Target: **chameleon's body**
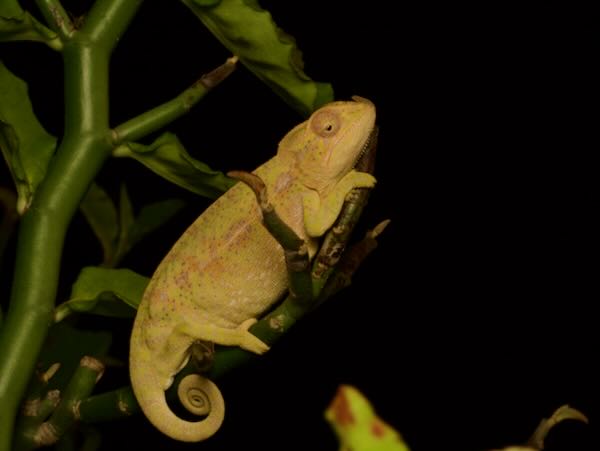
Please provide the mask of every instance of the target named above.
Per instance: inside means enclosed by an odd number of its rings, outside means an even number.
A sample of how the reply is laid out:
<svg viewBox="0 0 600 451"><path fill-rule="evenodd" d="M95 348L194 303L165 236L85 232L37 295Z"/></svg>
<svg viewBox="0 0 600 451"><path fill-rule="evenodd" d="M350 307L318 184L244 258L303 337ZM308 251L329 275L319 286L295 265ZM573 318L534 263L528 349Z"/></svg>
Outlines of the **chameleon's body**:
<svg viewBox="0 0 600 451"><path fill-rule="evenodd" d="M254 194L246 185L238 183L215 202L193 223L177 242L156 270L145 292L137 313L131 338L130 369L132 385L137 399L146 416L161 431L177 440L198 441L208 438L217 431L224 417L224 403L216 386L198 375L192 382L209 397L210 414L200 422L184 421L172 413L165 400L165 390L171 385L174 375L188 362L191 344L198 341L241 347L256 353L263 353L269 348L246 329L284 294L288 287L287 272L282 248L262 225L260 211ZM286 135L279 145L278 154L254 171L265 182L269 199L282 219L308 244L310 255L316 251L317 239L330 227L338 215L346 195L353 187L372 187L376 181L372 176L352 169L374 126L375 108L368 100L356 97L353 102L336 102L326 105ZM200 414L186 399L180 399L188 410Z"/></svg>

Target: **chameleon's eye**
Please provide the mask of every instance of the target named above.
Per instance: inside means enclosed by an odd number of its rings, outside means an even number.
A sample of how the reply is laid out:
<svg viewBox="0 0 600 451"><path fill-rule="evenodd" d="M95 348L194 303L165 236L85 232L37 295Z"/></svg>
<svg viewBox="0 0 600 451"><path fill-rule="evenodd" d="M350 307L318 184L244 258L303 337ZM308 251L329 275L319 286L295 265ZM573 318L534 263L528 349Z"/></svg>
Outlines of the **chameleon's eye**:
<svg viewBox="0 0 600 451"><path fill-rule="evenodd" d="M340 119L338 114L330 110L324 110L316 113L311 120L310 126L313 132L322 137L330 137L336 134L340 127Z"/></svg>

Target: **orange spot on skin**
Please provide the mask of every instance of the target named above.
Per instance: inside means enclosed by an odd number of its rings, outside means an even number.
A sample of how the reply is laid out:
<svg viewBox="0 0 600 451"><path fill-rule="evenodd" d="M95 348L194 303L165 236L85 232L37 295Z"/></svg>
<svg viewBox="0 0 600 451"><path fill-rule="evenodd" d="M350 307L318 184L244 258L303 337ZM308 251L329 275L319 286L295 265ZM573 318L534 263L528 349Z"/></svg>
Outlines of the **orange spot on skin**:
<svg viewBox="0 0 600 451"><path fill-rule="evenodd" d="M374 419L371 425L371 431L373 436L377 438L381 438L385 435L386 431L385 425L378 419Z"/></svg>
<svg viewBox="0 0 600 451"><path fill-rule="evenodd" d="M341 425L352 425L355 421L354 416L353 416L347 399L343 390L339 389L337 395L333 402L332 407L335 417L336 422Z"/></svg>

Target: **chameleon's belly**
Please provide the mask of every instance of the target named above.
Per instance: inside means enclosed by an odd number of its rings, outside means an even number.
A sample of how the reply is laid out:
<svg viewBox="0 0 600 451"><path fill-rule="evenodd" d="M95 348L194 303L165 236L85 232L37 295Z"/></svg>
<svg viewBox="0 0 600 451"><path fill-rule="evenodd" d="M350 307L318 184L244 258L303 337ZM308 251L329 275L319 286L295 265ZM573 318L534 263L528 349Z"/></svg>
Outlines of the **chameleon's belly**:
<svg viewBox="0 0 600 451"><path fill-rule="evenodd" d="M271 306L285 292L287 285L287 275L282 251L276 243L259 244L254 240L249 240L242 246L236 246L236 250L229 255L218 255L207 260L199 258L186 249L183 255L174 256L173 260L167 260L161 269L161 277L157 278L146 294L150 316L153 321L164 319L170 322L178 322L177 317L181 317L190 322L199 321L222 327L234 328L247 319L256 317Z"/></svg>

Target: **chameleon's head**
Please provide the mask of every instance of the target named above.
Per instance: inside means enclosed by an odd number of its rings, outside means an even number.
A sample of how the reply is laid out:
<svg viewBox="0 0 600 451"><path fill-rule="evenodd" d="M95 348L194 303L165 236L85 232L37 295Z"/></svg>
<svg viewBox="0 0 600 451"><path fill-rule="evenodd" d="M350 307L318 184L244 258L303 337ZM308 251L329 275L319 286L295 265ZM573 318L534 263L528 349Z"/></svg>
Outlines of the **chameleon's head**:
<svg viewBox="0 0 600 451"><path fill-rule="evenodd" d="M298 171L298 177L306 186L319 190L325 189L334 184L353 168L360 156L374 127L376 114L374 104L367 99L357 96L353 96L353 101L340 101L329 103L313 113L308 120L298 125L284 137L279 146L279 154L286 158L292 157L295 161L293 165Z"/></svg>

